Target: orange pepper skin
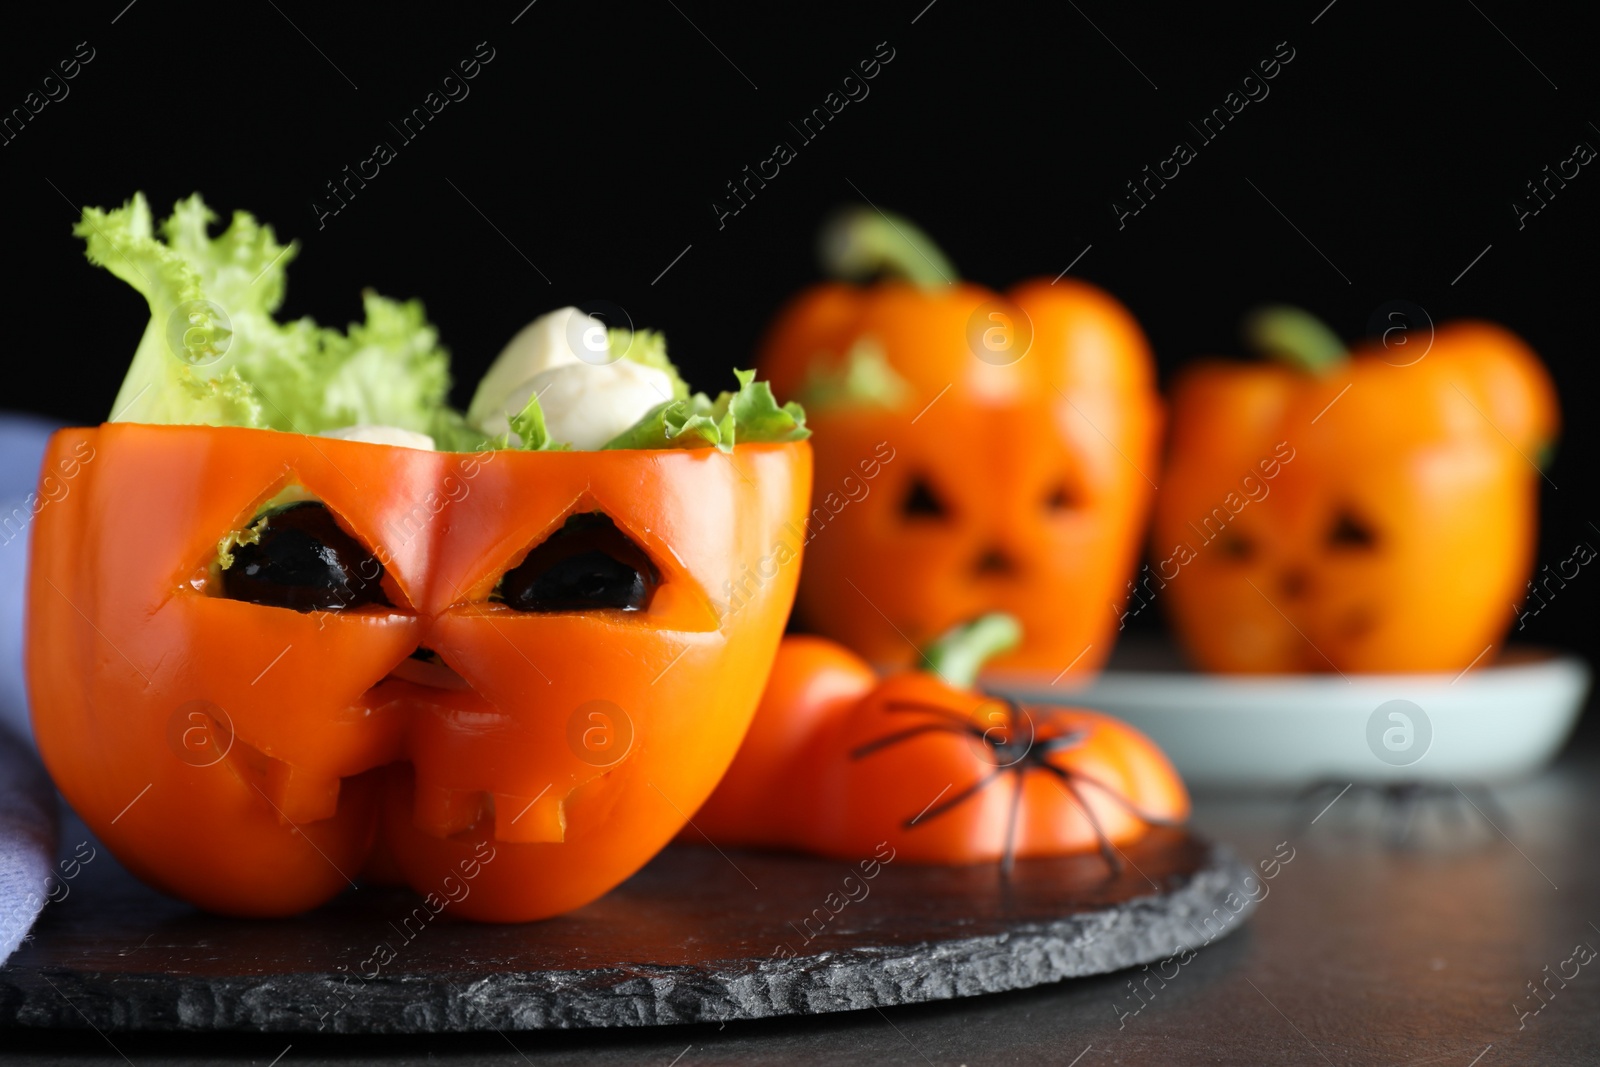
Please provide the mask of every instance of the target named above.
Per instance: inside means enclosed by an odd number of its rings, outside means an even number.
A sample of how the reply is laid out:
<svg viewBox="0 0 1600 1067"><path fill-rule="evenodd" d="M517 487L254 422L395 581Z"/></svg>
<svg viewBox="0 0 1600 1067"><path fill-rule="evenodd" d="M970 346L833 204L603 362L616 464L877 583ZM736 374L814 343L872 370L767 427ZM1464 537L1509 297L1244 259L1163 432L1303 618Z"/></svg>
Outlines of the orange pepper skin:
<svg viewBox="0 0 1600 1067"><path fill-rule="evenodd" d="M634 872L669 840L725 771L754 711L793 598L800 547L790 533L810 492L809 444L741 445L730 454L709 450L448 454L248 429L115 424L58 432L44 463L87 455L66 493L37 514L28 594L27 665L33 720L42 756L62 793L126 866L154 886L211 911L248 916L289 915L317 905L354 883L367 864L467 918L512 923L554 915L592 900ZM304 486L383 564L391 607L301 612L215 596L217 542L288 484ZM645 610L525 613L487 599L499 577L575 512L604 511L648 554L661 579ZM458 673L460 685L438 687L395 674L424 645ZM592 729L631 742L595 752Z"/></svg>
<svg viewBox="0 0 1600 1067"><path fill-rule="evenodd" d="M1536 355L1513 334L1489 323L1462 322L1440 326L1424 358L1406 367L1385 362L1383 348L1358 348L1347 362L1318 377L1277 364L1199 363L1175 384L1169 458L1153 522L1151 575L1140 592L1163 602L1186 649L1202 668L1223 673L1461 671L1474 662L1489 663L1512 621L1534 558L1540 473L1531 461L1556 433L1558 414L1553 386Z"/></svg>
<svg viewBox="0 0 1600 1067"><path fill-rule="evenodd" d="M833 641L808 635L785 636L775 660L760 707L740 747L739 754L716 788L715 802L707 805L695 819L695 826L725 845L750 846L768 843L775 825L781 827L784 841L804 831L808 819L816 815L801 804L785 802L792 757L835 717L846 712L877 684L877 676L864 661ZM702 841L696 830L685 830L684 841Z"/></svg>
<svg viewBox="0 0 1600 1067"><path fill-rule="evenodd" d="M1130 811L1129 805L1163 822L1181 822L1191 810L1183 783L1162 752L1138 731L1107 715L1080 709L1030 708L1018 715L997 699L953 687L931 672L902 672L879 682L861 659L823 638L786 637L751 729L728 774L682 837L688 843L707 837L720 845L795 849L853 861L872 854L886 841L898 859L921 864L958 865L1001 861L1009 849L1017 859L1094 851L1103 841L1073 791L1083 798L1109 843L1121 848L1146 834L1151 824ZM1051 739L1074 735L1077 739L1050 753ZM1038 764L1042 761L1072 776L1072 785Z"/></svg>
<svg viewBox="0 0 1600 1067"><path fill-rule="evenodd" d="M864 341L875 343L911 392L897 408L809 404L808 420L816 431L817 473L808 530L812 539L797 605L806 628L840 641L880 666L910 666L918 647L962 621L995 610L1018 617L1026 634L1020 647L994 661L996 668L1086 674L1097 670L1113 644L1117 611L1138 555L1151 497L1162 418L1148 345L1134 317L1107 293L1080 281L1026 281L1005 295L965 282L931 289L893 281L865 287L826 283L801 294L777 317L764 343L758 365L784 395L803 395L806 382ZM977 358L984 332L1010 325L1016 352L1031 333L1024 357L1004 365ZM903 506L920 478L948 510L944 516L906 515Z"/></svg>

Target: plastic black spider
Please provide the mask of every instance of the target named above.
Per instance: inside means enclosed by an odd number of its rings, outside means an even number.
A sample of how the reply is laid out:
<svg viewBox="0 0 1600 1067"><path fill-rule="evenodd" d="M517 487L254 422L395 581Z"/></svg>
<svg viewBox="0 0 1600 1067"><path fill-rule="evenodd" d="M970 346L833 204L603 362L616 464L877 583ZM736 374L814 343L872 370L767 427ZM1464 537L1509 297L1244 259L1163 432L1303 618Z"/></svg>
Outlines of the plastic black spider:
<svg viewBox="0 0 1600 1067"><path fill-rule="evenodd" d="M1181 824L1143 811L1110 785L1084 772L1055 765L1050 757L1081 745L1089 737L1089 730L1064 728L1050 732L1061 715L1051 712L1036 729L1032 714L1011 698L994 698L1005 707L1005 722L985 729L969 717L937 705L911 701L889 701L884 707L888 712L933 715L941 721L926 722L882 736L851 751L851 759L860 759L926 733L950 733L973 739L985 745L985 756L996 768L951 797L903 821L903 828L910 830L923 820L936 818L956 808L1007 774L1013 775L1013 791L1001 868L1007 874L1013 869L1015 857L1015 833L1025 777L1034 770L1051 775L1078 806L1095 832L1101 856L1108 867L1108 880L1122 874L1122 859L1081 792L1081 786L1094 786L1136 818L1150 826L1173 827ZM1021 737L1025 725L1027 738Z"/></svg>

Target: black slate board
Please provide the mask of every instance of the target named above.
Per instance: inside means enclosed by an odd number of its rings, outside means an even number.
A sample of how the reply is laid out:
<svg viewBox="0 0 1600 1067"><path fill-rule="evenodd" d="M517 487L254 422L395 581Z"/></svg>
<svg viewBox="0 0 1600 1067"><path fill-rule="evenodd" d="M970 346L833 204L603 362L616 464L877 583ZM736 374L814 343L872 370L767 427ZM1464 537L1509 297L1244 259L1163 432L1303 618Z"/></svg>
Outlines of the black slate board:
<svg viewBox="0 0 1600 1067"><path fill-rule="evenodd" d="M397 1033L652 1025L839 1011L997 992L1157 961L1238 927L1249 905L1235 915L1223 901L1249 873L1226 850L1178 831L1160 831L1124 853L1129 863L1113 880L1097 855L1018 862L1008 877L995 867L937 868L890 862L868 882L854 864L799 857L674 846L606 898L564 917L515 927L453 922L447 911L407 937L404 922L419 900L403 890L361 888L315 912L288 920L248 921L206 915L142 887L102 850L62 902L48 906L33 938L0 970L0 1025L155 1031L257 1030L286 1032ZM380 966L379 944L388 944L395 956Z"/></svg>

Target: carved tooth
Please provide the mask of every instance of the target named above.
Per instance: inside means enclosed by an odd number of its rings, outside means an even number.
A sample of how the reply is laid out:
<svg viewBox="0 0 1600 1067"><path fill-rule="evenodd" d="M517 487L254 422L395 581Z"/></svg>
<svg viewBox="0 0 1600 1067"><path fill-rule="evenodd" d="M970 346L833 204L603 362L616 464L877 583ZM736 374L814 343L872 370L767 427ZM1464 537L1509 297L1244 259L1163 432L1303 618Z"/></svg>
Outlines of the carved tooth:
<svg viewBox="0 0 1600 1067"><path fill-rule="evenodd" d="M281 822L301 825L331 818L337 813L341 782L338 776L321 774L275 759L268 759L263 792L277 810Z"/></svg>
<svg viewBox="0 0 1600 1067"><path fill-rule="evenodd" d="M513 843L560 843L564 838L566 821L562 800L548 789L536 797L522 797L498 793L494 795L495 840Z"/></svg>
<svg viewBox="0 0 1600 1067"><path fill-rule="evenodd" d="M480 819L486 796L482 791L450 789L418 781L414 788L413 822L417 829L430 836L445 838L469 828Z"/></svg>

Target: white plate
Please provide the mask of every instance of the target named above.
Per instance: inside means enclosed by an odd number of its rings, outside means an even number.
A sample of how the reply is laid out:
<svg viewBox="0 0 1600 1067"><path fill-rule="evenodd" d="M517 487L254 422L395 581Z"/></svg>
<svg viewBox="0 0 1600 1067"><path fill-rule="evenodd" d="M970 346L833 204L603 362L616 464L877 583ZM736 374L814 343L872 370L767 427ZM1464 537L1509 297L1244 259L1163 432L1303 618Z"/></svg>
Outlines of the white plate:
<svg viewBox="0 0 1600 1067"><path fill-rule="evenodd" d="M1495 664L1459 674L1321 675L1218 675L1189 672L1170 648L1135 644L1119 650L1110 668L1088 686L1074 690L1050 685L1047 678L996 672L985 674L982 687L1028 703L1084 706L1114 714L1147 734L1168 754L1189 785L1265 787L1303 786L1319 780L1491 782L1529 775L1549 763L1565 741L1581 712L1590 684L1590 667L1577 657L1530 649L1510 649Z"/></svg>

